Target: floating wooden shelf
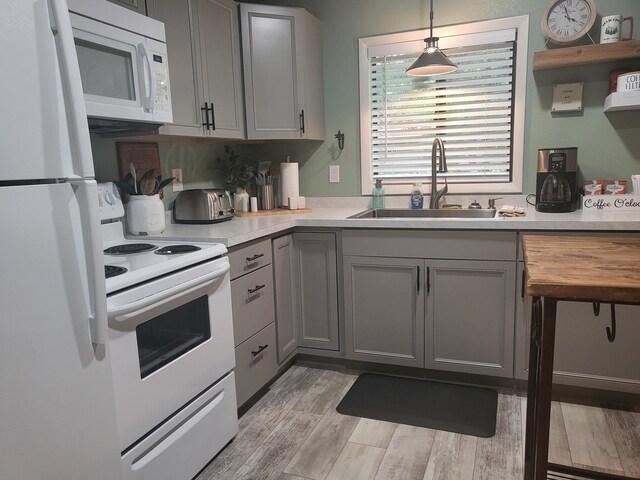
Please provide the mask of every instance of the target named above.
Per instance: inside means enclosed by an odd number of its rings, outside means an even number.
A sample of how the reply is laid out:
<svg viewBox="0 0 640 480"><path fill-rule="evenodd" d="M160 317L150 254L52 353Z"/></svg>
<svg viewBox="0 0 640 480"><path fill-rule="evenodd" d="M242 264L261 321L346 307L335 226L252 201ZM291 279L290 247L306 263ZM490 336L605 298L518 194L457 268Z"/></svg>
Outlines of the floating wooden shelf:
<svg viewBox="0 0 640 480"><path fill-rule="evenodd" d="M620 60L633 59L640 59L640 40L629 40L615 43L568 47L535 52L533 62L533 71L602 63Z"/></svg>

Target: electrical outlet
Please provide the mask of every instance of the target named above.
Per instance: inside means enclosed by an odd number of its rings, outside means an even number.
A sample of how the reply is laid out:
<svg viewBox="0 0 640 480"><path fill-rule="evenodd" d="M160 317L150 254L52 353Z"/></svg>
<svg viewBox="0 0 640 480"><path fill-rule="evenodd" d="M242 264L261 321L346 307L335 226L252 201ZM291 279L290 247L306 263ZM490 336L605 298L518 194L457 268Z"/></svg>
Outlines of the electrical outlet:
<svg viewBox="0 0 640 480"><path fill-rule="evenodd" d="M178 168L179 169L172 169L172 171L171 176L175 177L174 181L172 183L172 188L174 192L184 191L183 190L183 184L182 169Z"/></svg>
<svg viewBox="0 0 640 480"><path fill-rule="evenodd" d="M340 176L339 165L330 165L329 168L329 183L339 183L340 181Z"/></svg>

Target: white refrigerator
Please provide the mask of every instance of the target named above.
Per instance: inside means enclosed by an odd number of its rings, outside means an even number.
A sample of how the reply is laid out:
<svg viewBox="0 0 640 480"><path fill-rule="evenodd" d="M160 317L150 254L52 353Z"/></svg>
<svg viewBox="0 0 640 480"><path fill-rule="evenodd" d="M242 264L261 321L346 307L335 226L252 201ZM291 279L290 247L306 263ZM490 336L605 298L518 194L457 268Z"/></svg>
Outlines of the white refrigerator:
<svg viewBox="0 0 640 480"><path fill-rule="evenodd" d="M0 0L0 64L3 68L0 77L0 227L0 478L10 480L116 480L121 478L120 455L118 451L111 369L107 345L106 300L97 196L83 94L66 0Z"/></svg>

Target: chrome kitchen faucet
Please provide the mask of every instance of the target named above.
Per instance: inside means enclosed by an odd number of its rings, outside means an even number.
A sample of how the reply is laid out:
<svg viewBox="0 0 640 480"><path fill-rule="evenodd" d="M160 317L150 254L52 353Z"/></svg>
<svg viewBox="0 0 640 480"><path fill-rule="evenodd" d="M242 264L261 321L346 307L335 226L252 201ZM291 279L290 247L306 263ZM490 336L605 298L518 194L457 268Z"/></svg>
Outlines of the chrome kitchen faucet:
<svg viewBox="0 0 640 480"><path fill-rule="evenodd" d="M445 186L441 189L437 191L437 172L443 173L448 172L446 161L445 148L443 142L440 137L435 137L432 147L431 164L431 193L429 207L431 209L438 209L439 200L448 192L448 187L446 184L446 176L445 179ZM439 149L440 155L439 162L437 154ZM438 169L436 172L436 165Z"/></svg>

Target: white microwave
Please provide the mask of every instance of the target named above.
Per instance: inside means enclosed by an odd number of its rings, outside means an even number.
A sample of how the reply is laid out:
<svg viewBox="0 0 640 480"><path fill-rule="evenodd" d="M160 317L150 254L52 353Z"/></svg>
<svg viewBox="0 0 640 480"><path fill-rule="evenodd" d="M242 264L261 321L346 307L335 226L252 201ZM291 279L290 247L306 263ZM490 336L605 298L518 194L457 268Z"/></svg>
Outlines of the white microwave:
<svg viewBox="0 0 640 480"><path fill-rule="evenodd" d="M79 65L90 129L103 133L131 130L154 130L160 125L172 122L172 110L168 63L164 24L155 20L104 0L68 0L71 22Z"/></svg>

